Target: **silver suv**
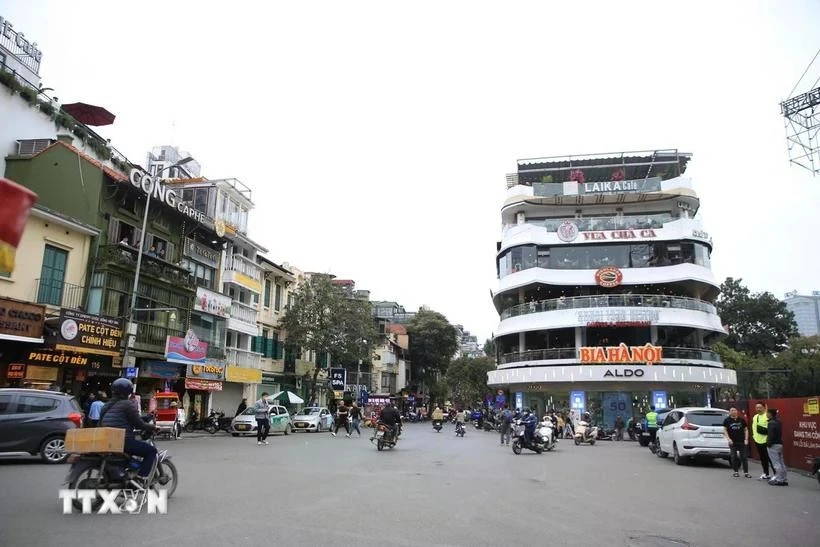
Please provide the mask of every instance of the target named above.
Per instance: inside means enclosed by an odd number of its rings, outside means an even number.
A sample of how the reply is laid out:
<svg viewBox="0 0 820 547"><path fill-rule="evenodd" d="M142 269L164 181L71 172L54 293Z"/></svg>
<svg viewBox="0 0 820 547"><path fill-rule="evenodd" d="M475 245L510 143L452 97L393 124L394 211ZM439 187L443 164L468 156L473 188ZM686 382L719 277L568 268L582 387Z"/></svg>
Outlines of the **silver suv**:
<svg viewBox="0 0 820 547"><path fill-rule="evenodd" d="M68 457L64 450L64 439L66 430L82 427L83 415L80 406L74 397L63 393L30 389L0 388L0 453L26 452L32 455L39 455L45 463L62 463Z"/></svg>

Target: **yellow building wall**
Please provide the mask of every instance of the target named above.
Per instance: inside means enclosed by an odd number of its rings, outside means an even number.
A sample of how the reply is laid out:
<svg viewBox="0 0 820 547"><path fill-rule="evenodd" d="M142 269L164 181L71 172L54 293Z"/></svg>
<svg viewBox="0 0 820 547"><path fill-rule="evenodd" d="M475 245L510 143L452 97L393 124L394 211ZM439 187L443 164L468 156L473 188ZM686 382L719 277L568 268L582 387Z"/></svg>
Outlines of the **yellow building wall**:
<svg viewBox="0 0 820 547"><path fill-rule="evenodd" d="M0 296L8 297L26 301L37 301L37 281L41 276L42 265L45 246L50 245L68 252L66 271L64 282L85 287L86 268L91 250L91 237L85 234L76 232L69 228L31 214L29 218L22 238L16 254L16 267L9 278L0 276ZM53 309L57 307L48 306Z"/></svg>

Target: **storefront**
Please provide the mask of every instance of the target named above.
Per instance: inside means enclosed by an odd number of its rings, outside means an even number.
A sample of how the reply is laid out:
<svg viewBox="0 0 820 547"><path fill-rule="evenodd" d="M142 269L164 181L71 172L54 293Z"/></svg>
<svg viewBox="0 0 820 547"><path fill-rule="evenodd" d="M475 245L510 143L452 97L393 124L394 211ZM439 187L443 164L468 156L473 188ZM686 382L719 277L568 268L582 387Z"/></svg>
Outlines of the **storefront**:
<svg viewBox="0 0 820 547"><path fill-rule="evenodd" d="M135 382L137 387L136 391L140 395L143 408L147 410L148 401L152 393L168 391L175 391L182 397L184 390L182 386L183 371L184 367L178 364L165 361L153 360L145 360L137 370L133 371L136 376ZM128 368L126 370L126 377L130 376Z"/></svg>
<svg viewBox="0 0 820 547"><path fill-rule="evenodd" d="M58 379L49 371L29 371L24 359L29 350L42 347L45 315L45 306L4 298L0 298L0 386L15 387L21 387L30 383L28 387L37 387L46 388ZM36 386L32 380L28 380L28 374L47 377L43 380L38 380Z"/></svg>
<svg viewBox="0 0 820 547"><path fill-rule="evenodd" d="M255 386L256 388L255 401L260 398L262 393L268 393L270 396L282 390L281 389L280 376L274 373L262 371L261 374L261 383Z"/></svg>
<svg viewBox="0 0 820 547"><path fill-rule="evenodd" d="M212 401L213 394L224 391L224 375L225 367L220 364L211 364L207 362L204 364L188 364L186 369L185 386L190 401L190 405L200 417L207 416L212 408L216 408ZM227 411L223 407L221 411Z"/></svg>
<svg viewBox="0 0 820 547"><path fill-rule="evenodd" d="M243 398L248 398L248 405L253 402L257 386L261 385L262 379L262 372L258 369L247 368L228 365L225 370L225 382L223 385L223 390L212 394L212 407L221 409L228 416L234 416L236 409Z"/></svg>

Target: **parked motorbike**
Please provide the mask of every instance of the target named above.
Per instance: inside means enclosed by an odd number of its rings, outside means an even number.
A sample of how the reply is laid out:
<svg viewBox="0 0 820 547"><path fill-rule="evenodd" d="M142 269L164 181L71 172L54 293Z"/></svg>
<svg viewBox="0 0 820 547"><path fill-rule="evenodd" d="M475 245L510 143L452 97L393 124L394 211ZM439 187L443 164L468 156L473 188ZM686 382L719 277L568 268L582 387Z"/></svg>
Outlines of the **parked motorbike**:
<svg viewBox="0 0 820 547"><path fill-rule="evenodd" d="M546 449L542 438L537 433L537 429L533 436L532 441L527 441L525 433L525 428L523 421L519 420L515 422L513 434L514 439L512 445L513 454L520 455L523 449L527 449L540 454Z"/></svg>
<svg viewBox="0 0 820 547"><path fill-rule="evenodd" d="M602 428L598 428L597 435L597 440L603 440L610 441L614 440L615 436L615 430L605 430Z"/></svg>
<svg viewBox="0 0 820 547"><path fill-rule="evenodd" d="M640 423L636 422L629 427L627 431L630 441L636 441L640 439L642 429L642 425Z"/></svg>
<svg viewBox="0 0 820 547"><path fill-rule="evenodd" d="M230 433L231 431L231 424L233 420L233 417L226 417L223 411L217 408L218 418L218 424L217 431L224 431Z"/></svg>
<svg viewBox="0 0 820 547"><path fill-rule="evenodd" d="M205 421L203 425L203 429L208 433L214 435L220 428L220 417L224 417L224 413L222 413L216 409L212 409L208 417Z"/></svg>
<svg viewBox="0 0 820 547"><path fill-rule="evenodd" d="M442 428L442 421L440 420L434 420L433 423L433 428L434 428L436 432L440 432Z"/></svg>
<svg viewBox="0 0 820 547"><path fill-rule="evenodd" d="M583 443L587 443L591 445L594 445L598 436L598 427L594 426L587 422L579 420L576 426L574 439L575 445L580 445Z"/></svg>
<svg viewBox="0 0 820 547"><path fill-rule="evenodd" d="M67 459L71 467L64 481L69 490L134 490L134 481L142 460L138 457L125 454L95 453L73 454ZM166 487L168 499L173 495L178 483L178 473L167 450L160 450L158 454L155 466L148 478L147 489ZM93 512L99 510L103 503L102 497L98 495L91 503ZM146 441L154 447L153 433L137 432ZM71 501L76 509L82 509L83 500L78 498ZM126 501L121 492L118 504Z"/></svg>
<svg viewBox="0 0 820 547"><path fill-rule="evenodd" d="M545 450L550 452L554 449L557 442L554 425L551 420L548 419L541 422L535 434L540 438Z"/></svg>
<svg viewBox="0 0 820 547"><path fill-rule="evenodd" d="M464 426L464 424L460 422L456 424L456 430L455 428L456 435L463 438L466 432L466 428Z"/></svg>
<svg viewBox="0 0 820 547"><path fill-rule="evenodd" d="M372 443L375 441L378 451L383 451L384 447L393 448L397 444L398 435L396 427L389 426L380 421L376 425L374 436L370 439Z"/></svg>

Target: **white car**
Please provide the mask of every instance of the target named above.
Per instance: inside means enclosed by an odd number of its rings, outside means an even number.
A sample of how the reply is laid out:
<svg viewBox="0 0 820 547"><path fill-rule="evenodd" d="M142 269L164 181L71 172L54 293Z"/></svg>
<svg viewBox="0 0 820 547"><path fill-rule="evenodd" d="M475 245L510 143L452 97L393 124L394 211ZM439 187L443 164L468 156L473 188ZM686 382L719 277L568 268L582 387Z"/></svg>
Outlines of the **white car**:
<svg viewBox="0 0 820 547"><path fill-rule="evenodd" d="M730 453L728 442L725 437L723 422L729 416L728 411L714 408L696 407L672 409L666 416L657 433L659 448L656 454L663 459L672 454L676 465L682 465L691 459L729 459Z"/></svg>
<svg viewBox="0 0 820 547"><path fill-rule="evenodd" d="M231 433L234 437L251 434L256 436L257 430L257 423L255 417L255 410L253 404L233 419L231 425ZM293 429L288 410L284 407L278 405L270 406L270 433L283 433L287 436Z"/></svg>
<svg viewBox="0 0 820 547"><path fill-rule="evenodd" d="M305 431L320 432L324 430L330 430L334 421L332 413L325 407L307 407L296 413L292 419L293 427L293 431Z"/></svg>

